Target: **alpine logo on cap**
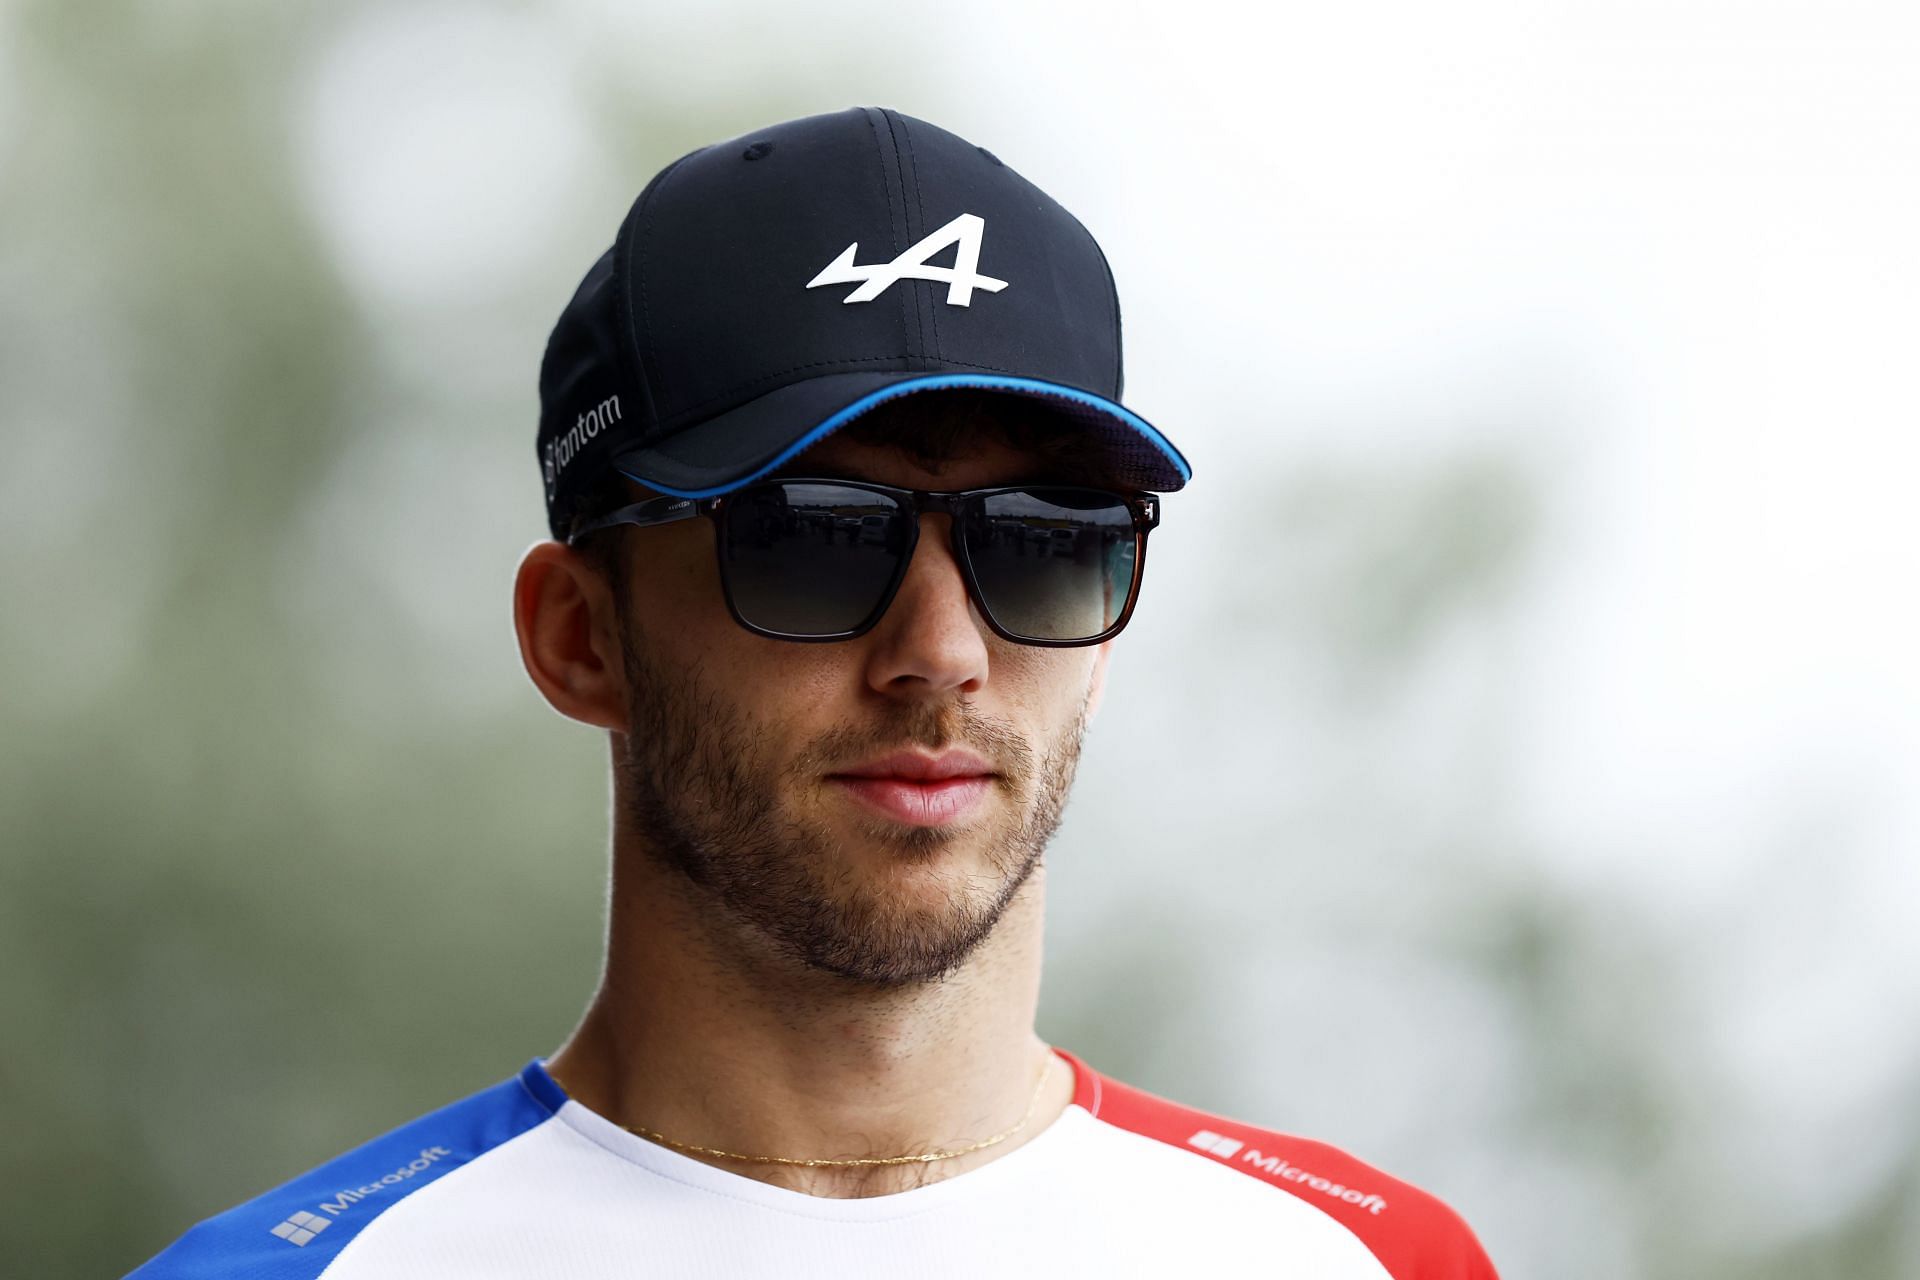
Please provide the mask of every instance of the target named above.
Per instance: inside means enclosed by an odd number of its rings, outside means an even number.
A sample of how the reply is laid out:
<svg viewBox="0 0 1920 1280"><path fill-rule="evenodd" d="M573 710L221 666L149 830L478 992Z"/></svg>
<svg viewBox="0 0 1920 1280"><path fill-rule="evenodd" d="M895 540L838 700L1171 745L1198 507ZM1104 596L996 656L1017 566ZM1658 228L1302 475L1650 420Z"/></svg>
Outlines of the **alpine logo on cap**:
<svg viewBox="0 0 1920 1280"><path fill-rule="evenodd" d="M948 282L946 302L950 305L968 307L974 288L996 293L1008 286L1006 281L979 274L978 266L985 221L975 214L962 214L908 248L890 262L860 266L853 263L859 242L854 242L807 284L806 288L855 282L860 285L842 300L846 303L871 302L897 280L908 278ZM954 267L933 266L927 261L949 246L957 246Z"/></svg>

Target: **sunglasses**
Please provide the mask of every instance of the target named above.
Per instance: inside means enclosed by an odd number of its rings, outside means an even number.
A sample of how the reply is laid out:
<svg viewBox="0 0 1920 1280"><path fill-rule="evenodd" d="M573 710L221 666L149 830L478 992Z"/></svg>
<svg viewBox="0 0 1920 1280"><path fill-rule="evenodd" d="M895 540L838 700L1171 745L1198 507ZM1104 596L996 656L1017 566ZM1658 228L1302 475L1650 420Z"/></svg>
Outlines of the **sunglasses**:
<svg viewBox="0 0 1920 1280"><path fill-rule="evenodd" d="M921 491L833 478L784 478L757 482L723 496L696 499L660 497L619 508L584 525L567 539L570 546L594 531L618 525L655 526L705 515L714 522L723 590L731 616L748 631L784 641L839 641L861 636L879 622L903 581L919 536L919 516L932 511L950 517L952 550L970 598L993 633L1028 646L1068 647L1098 644L1118 634L1130 618L1142 579L1147 535L1160 522L1158 497L1079 487L1036 485L950 491Z"/></svg>

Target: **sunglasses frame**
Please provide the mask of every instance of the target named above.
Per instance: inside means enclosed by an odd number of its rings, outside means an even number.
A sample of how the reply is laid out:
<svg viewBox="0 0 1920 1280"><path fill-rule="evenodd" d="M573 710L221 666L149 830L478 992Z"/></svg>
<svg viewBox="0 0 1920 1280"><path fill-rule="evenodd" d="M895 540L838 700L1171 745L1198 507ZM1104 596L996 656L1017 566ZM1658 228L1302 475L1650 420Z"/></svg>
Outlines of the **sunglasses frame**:
<svg viewBox="0 0 1920 1280"><path fill-rule="evenodd" d="M903 583L919 539L921 517L930 512L949 516L951 548L969 598L981 617L998 637L1014 643L1047 648L1085 647L1105 642L1120 633L1132 616L1143 582L1147 535L1161 521L1158 495L1067 484L1016 484L955 491L916 490L838 477L780 476L759 481L727 494L703 498L657 497L615 509L574 531L566 541L570 547L592 532L619 525L651 527L703 516L711 520L725 603L735 622L749 632L773 639L807 643L853 640L869 632L884 616ZM766 628L746 620L735 603L726 557L724 514L731 500L762 486L779 484L831 485L885 495L913 512L906 542L884 593L870 614L851 630L821 635L799 635ZM1131 515L1134 533L1134 569L1122 611L1111 627L1092 637L1068 640L1053 640L1022 636L1002 626L985 602L965 543L963 517L966 506L1000 494L1048 491L1096 494L1117 500Z"/></svg>

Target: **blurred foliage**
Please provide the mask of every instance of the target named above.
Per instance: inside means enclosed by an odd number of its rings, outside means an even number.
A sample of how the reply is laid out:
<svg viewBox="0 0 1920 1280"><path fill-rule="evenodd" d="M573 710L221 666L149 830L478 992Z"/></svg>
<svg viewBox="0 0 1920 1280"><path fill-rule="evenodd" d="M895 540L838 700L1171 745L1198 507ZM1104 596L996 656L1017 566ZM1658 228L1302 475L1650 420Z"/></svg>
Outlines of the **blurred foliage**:
<svg viewBox="0 0 1920 1280"><path fill-rule="evenodd" d="M404 320L446 344L436 407L382 357L391 326L345 284L297 172L294 115L314 54L355 10L315 4L163 6L42 0L9 11L12 129L0 139L0 411L9 470L0 480L0 671L0 1098L1 1276L120 1274L199 1220L451 1098L488 1084L560 1042L591 989L599 954L607 782L603 743L553 718L517 677L504 611L512 551L541 528L532 451L534 373L547 326L625 206L592 206L542 266L551 289L478 316L448 310ZM1124 781L1162 758L1097 731L1055 885L1094 901L1115 836L1140 845L1139 864L1244 843L1248 907L1290 922L1261 949L1165 895L1146 872L1053 944L1041 1032L1140 1086L1231 1112L1245 1100L1217 1014L1222 983L1238 976L1288 1008L1290 970L1343 945L1405 957L1412 972L1465 974L1521 1048L1479 1147L1480 1187L1519 1191L1530 1167L1557 1169L1615 1211L1586 1242L1549 1238L1524 1256L1567 1259L1561 1275L1891 1277L1920 1258L1915 1159L1830 1226L1757 1258L1704 1222L1691 1150L1706 1070L1685 1032L1696 1011L1667 975L1688 945L1620 903L1569 900L1538 885L1471 801L1395 854L1360 828L1395 830L1393 778L1370 765L1381 711L1347 705L1348 738L1327 737L1324 809L1287 818L1280 782L1214 846L1177 802L1142 813ZM1303 664L1383 701L1458 628L1501 609L1544 520L1536 479L1511 457L1296 471L1274 518L1299 555L1270 568L1268 593L1219 592L1216 663L1241 683L1149 672L1193 711L1151 746L1178 751ZM804 87L762 83L721 103L654 102L638 77L608 76L585 91L633 189L662 162L740 122L791 115ZM1347 850L1339 887L1318 891L1266 854L1306 830ZM445 451L396 479L378 470L392 434ZM459 477L511 472L504 507L461 497ZM487 375L488 328L505 331L520 368ZM1294 1088L1281 1025L1270 1097ZM1444 1137L1452 1098L1417 1099ZM484 631L496 638L455 653L443 637ZM1920 1102L1888 1123L1920 1128Z"/></svg>

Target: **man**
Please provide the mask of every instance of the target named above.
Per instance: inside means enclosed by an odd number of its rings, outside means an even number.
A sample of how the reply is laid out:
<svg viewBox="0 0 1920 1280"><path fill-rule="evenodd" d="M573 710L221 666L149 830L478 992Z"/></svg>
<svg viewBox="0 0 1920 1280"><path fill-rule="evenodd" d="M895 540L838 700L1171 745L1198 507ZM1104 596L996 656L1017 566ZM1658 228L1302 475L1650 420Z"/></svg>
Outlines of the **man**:
<svg viewBox="0 0 1920 1280"><path fill-rule="evenodd" d="M653 179L560 318L542 365L539 447L552 538L527 552L515 583L515 622L526 671L555 710L609 733L614 783L612 891L604 980L566 1045L495 1087L411 1123L193 1230L136 1275L159 1277L708 1276L1257 1275L1484 1279L1494 1272L1466 1224L1436 1199L1333 1148L1184 1107L1124 1085L1035 1035L1047 843L1060 818L1115 638L1135 607L1159 494L1185 485L1188 464L1155 429L1121 406L1119 306L1103 254L1075 219L987 151L893 111L859 109L794 121L691 153Z"/></svg>

